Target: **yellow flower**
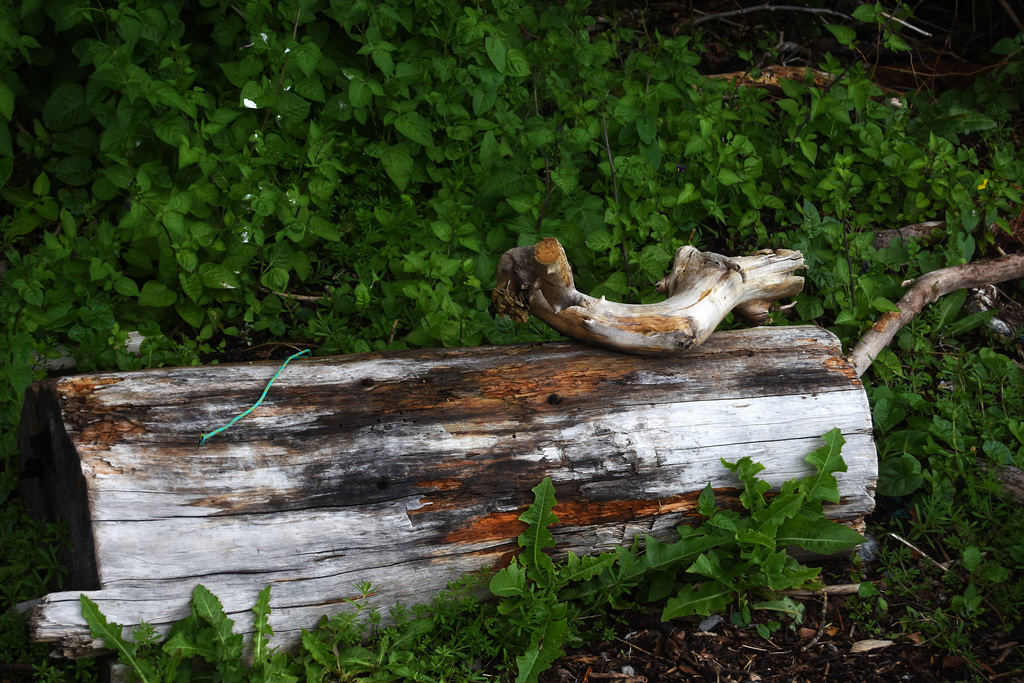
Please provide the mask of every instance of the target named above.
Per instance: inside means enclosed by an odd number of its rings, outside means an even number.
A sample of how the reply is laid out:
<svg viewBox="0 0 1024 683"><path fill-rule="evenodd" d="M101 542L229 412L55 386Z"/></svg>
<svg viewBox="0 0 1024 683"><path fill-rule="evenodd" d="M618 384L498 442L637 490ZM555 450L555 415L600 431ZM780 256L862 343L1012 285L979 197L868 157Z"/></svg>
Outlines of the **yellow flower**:
<svg viewBox="0 0 1024 683"><path fill-rule="evenodd" d="M983 190L987 187L988 179L984 178L980 184L977 187L978 190Z"/></svg>

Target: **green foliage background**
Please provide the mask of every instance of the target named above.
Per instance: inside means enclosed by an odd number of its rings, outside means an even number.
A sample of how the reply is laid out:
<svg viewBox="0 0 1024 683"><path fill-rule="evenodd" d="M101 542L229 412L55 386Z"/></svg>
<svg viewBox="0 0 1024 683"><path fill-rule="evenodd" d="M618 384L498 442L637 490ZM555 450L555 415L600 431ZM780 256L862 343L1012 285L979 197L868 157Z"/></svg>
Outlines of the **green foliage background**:
<svg viewBox="0 0 1024 683"><path fill-rule="evenodd" d="M734 254L771 246L802 249L809 265L807 289L787 321L825 324L848 345L900 296L901 282L927 271L993 254L994 235L1020 212L1024 167L1014 127L1021 120L1021 40L994 45L996 65L967 90L936 95L882 93L861 61L847 65L828 55L821 67L843 78L828 89L784 80L781 95L700 75L701 32L671 37L598 23L586 2L407 0L165 1L22 0L0 8L0 182L3 186L0 366L3 608L59 584L57 530L28 522L17 500L16 428L22 394L47 359L68 350L81 370L187 364L269 340L311 344L319 355L386 349L518 342L553 338L536 322L518 328L488 312L494 266L505 249L555 235L565 244L581 290L622 300L650 301L675 249L686 243ZM914 504L922 528L971 530L943 543L991 550L1008 572L965 577L981 586L1020 581L1024 542L1016 536L992 540L1016 512L975 479L975 461L1024 465L1020 378L1009 343L989 335L958 294L910 326L876 363L871 393L882 461L881 491ZM874 230L934 219L946 221L938 242L872 247ZM858 10L860 34L896 49L903 41L869 4ZM123 347L130 330L146 338L137 356ZM830 27L840 41L857 37L848 27Z"/></svg>

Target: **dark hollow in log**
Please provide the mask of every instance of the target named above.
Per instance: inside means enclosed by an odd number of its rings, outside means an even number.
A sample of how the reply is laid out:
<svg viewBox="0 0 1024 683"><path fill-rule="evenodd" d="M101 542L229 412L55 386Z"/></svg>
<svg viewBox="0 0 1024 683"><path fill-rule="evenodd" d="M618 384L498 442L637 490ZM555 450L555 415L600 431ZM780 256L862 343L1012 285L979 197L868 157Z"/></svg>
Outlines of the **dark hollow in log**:
<svg viewBox="0 0 1024 683"><path fill-rule="evenodd" d="M20 434L26 500L38 514L70 521L74 549L69 590L48 595L32 611L30 626L34 639L55 642L59 654L84 657L99 652L80 613L79 593L88 594L111 620L130 625L145 620L162 630L188 614L190 593L198 582L215 592L240 629L249 629L258 591L270 584L275 645L290 647L324 615L344 610L359 580L380 586L370 604L422 603L464 573L501 566L517 551L518 517L532 500L531 488L550 475L556 488L558 552L597 553L631 542L637 533L671 540L677 525L693 519L697 495L709 481L725 502L738 495L738 483L719 461L749 456L765 465L765 477L775 485L812 471L804 456L822 444L821 435L837 426L847 441L843 454L850 471L838 477L842 501L827 512L832 518L856 525L871 508L877 470L866 394L834 335L812 326L720 332L691 354L646 359L567 343L380 353L293 361L280 376L258 410L198 448L199 433L221 425L252 404L278 366L274 363L178 368L73 376L36 383L27 394Z"/></svg>

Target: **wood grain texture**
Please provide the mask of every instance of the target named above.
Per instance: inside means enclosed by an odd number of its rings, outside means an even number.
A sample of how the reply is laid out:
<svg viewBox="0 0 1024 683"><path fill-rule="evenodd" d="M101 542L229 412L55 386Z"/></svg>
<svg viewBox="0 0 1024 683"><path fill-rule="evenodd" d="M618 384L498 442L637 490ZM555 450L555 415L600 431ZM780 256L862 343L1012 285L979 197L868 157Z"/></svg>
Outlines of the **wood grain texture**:
<svg viewBox="0 0 1024 683"><path fill-rule="evenodd" d="M697 495L709 481L725 501L736 499L738 482L719 462L750 456L766 466L765 477L776 484L811 471L803 457L823 443L819 437L836 426L843 432L848 473L838 476L843 501L827 512L833 518L857 525L871 508L877 470L867 397L834 336L816 327L756 328L716 334L690 355L652 359L623 355L568 343L381 353L294 361L280 376L260 408L199 448L199 433L221 425L253 403L277 368L276 363L179 368L76 376L34 384L26 399L21 441L27 499L38 512L76 520L72 527L78 568L68 591L47 595L31 614L31 634L69 656L95 655L103 645L90 640L78 603L84 590L112 621L133 625L144 619L161 629L186 615L192 588L199 582L217 594L241 630L251 629L252 607L261 588L272 585L271 618L277 645L289 647L322 616L342 610L360 580L380 586L370 602L381 607L425 601L463 573L508 563L524 525L517 519L532 499L530 490L547 475L555 484L558 552L594 553L609 550L644 533L671 540L677 525L692 519Z"/></svg>

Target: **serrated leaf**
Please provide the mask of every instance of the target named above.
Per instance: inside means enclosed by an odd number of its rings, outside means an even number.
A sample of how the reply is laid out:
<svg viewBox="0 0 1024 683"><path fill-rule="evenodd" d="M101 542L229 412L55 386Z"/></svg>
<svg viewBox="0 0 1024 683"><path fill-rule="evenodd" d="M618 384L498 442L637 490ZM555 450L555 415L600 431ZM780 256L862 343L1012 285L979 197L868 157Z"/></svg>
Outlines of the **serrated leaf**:
<svg viewBox="0 0 1024 683"><path fill-rule="evenodd" d="M663 623L675 618L695 615L708 616L714 613L723 611L733 601L733 594L730 588L724 584L716 581L706 581L697 586L687 585L682 587L676 596L668 600L661 616Z"/></svg>
<svg viewBox="0 0 1024 683"><path fill-rule="evenodd" d="M662 542L651 536L645 534L645 553L624 574L624 578L636 578L643 574L666 571L689 564L709 550L728 543L729 539L701 534L694 534L683 538L679 541L671 543Z"/></svg>
<svg viewBox="0 0 1024 683"><path fill-rule="evenodd" d="M697 513L705 517L710 517L716 511L715 496L714 490L710 482L705 486L698 498Z"/></svg>
<svg viewBox="0 0 1024 683"><path fill-rule="evenodd" d="M840 496L837 483L833 472L847 472L847 467L841 456L841 450L846 441L837 427L822 436L825 445L809 454L805 459L817 469L817 473L802 479L799 483L800 491L805 494L808 501L819 503L824 500L840 503Z"/></svg>
<svg viewBox="0 0 1024 683"><path fill-rule="evenodd" d="M564 565L559 568L558 577L559 583L565 585L581 581L586 581L598 575L613 564L618 557L612 553L604 553L598 556L579 556L569 551Z"/></svg>
<svg viewBox="0 0 1024 683"><path fill-rule="evenodd" d="M568 623L565 618L566 606L560 602L550 607L547 618L540 628L535 628L531 636L531 644L526 653L516 658L518 672L515 683L532 683L538 680L539 675L549 667L551 663L563 653L562 644Z"/></svg>
<svg viewBox="0 0 1024 683"><path fill-rule="evenodd" d="M803 506L804 494L800 493L783 493L774 497L768 507L752 515L755 524L759 526L764 525L781 525L785 520L796 516Z"/></svg>
<svg viewBox="0 0 1024 683"><path fill-rule="evenodd" d="M98 605L82 593L80 599L82 613L86 620L93 638L102 640L104 644L117 650L120 660L134 671L141 681L148 683L157 681L157 674L150 663L136 657L137 647L135 643L126 640L121 635L123 628L120 624L111 624L99 609Z"/></svg>
<svg viewBox="0 0 1024 683"><path fill-rule="evenodd" d="M534 503L518 518L529 526L518 538L518 543L525 549L519 558L526 567L529 577L544 587L552 586L554 579L554 565L544 549L555 546L555 541L547 526L557 523L558 519L552 512L555 502L555 492L550 476L546 478L533 489Z"/></svg>
<svg viewBox="0 0 1024 683"><path fill-rule="evenodd" d="M254 621L253 652L253 661L259 666L265 665L268 654L267 650L269 639L274 633L269 623L271 586L267 585L259 594L258 599L253 608L255 615Z"/></svg>
<svg viewBox="0 0 1024 683"><path fill-rule="evenodd" d="M488 587L491 593L500 597L521 596L527 591L527 585L526 568L513 558L512 563L498 572L491 580Z"/></svg>

